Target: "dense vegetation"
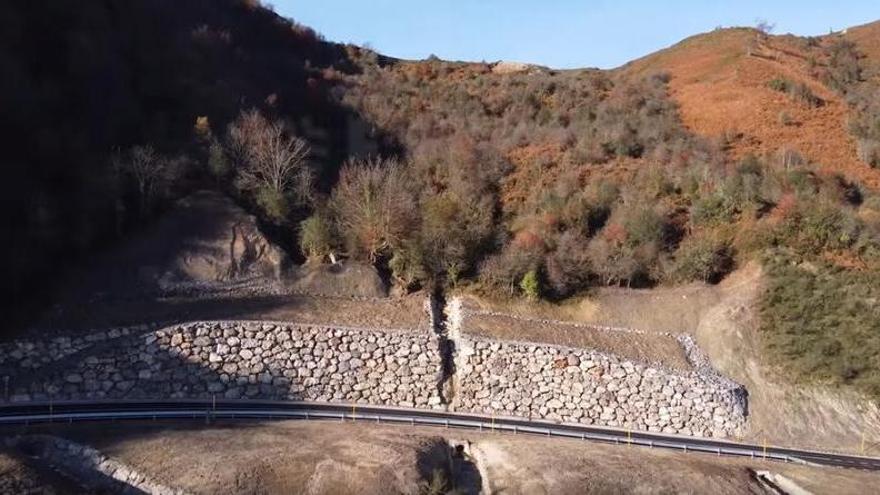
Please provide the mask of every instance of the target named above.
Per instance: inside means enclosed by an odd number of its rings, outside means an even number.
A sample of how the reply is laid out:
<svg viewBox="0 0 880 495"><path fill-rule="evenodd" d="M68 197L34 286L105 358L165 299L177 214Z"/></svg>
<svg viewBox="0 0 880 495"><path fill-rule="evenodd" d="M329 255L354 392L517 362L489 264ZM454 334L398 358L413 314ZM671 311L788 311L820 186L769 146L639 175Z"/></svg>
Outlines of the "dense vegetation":
<svg viewBox="0 0 880 495"><path fill-rule="evenodd" d="M762 304L761 311L765 333L769 338L769 347L773 354L783 357L782 366L800 379L817 380L833 384L851 384L876 397L880 397L880 307L877 303L880 296L880 273L873 271L851 271L826 263L794 263L789 256L779 254L769 258L766 264L770 282L767 295Z"/></svg>
<svg viewBox="0 0 880 495"><path fill-rule="evenodd" d="M493 64L390 60L368 50L325 42L313 32L247 0L53 2L49 6L18 0L0 7L0 100L3 110L5 231L14 233L3 245L3 303L20 308L38 292L47 276L144 225L179 196L199 187L221 188L259 216L267 230L290 251L316 263L348 258L373 264L402 291L437 285L463 285L497 294L554 300L606 285L648 287L663 283L718 282L743 260L766 258L770 285L761 309L768 343L799 376L850 383L877 394L876 274L880 272L880 199L840 176L822 174L794 152L730 161L722 143L699 139L684 130L662 73L645 77L594 70L555 71L539 67L513 68ZM810 48L822 51L821 80L845 96L855 111L850 125L866 163L880 164L880 101L853 45L840 41ZM810 109L824 104L807 86L780 77L767 83ZM357 145L360 119L370 127Z"/></svg>

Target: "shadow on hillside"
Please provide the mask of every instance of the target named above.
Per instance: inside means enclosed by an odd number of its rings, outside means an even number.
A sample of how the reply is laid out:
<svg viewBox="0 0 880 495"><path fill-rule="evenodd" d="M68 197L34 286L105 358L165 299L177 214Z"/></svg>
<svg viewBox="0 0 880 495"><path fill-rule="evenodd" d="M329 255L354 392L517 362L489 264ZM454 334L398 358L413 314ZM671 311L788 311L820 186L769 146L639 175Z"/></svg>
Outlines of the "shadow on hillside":
<svg viewBox="0 0 880 495"><path fill-rule="evenodd" d="M197 165L172 186L171 196L183 196L194 190L217 185L205 168L206 150L192 138L196 116L206 118L214 135L219 137L240 111L255 108L289 121L297 133L310 142L319 191L326 194L336 182L341 164L351 156L400 151L399 143L338 100L339 74L354 74L362 70L359 52L341 44L328 42L309 29L286 20L255 2L224 0L180 3L168 0L112 1L92 3L58 2L46 5L22 2L2 8L9 36L0 47L0 59L5 60L13 84L4 96L9 142L5 164L4 198L8 203L7 242L0 245L4 276L0 285L0 306L5 316L4 329L29 327L40 313L69 294L91 288L117 295L131 290L129 274L140 269L141 263L118 263L95 280L92 269L124 238L154 229L139 209L135 187L121 183L107 156L135 144L150 144L164 154L185 154ZM268 238L290 251L294 247L296 218L281 226L261 225ZM91 304L91 299L78 299L76 304ZM164 238L173 244L175 231ZM155 253L144 247L144 257Z"/></svg>

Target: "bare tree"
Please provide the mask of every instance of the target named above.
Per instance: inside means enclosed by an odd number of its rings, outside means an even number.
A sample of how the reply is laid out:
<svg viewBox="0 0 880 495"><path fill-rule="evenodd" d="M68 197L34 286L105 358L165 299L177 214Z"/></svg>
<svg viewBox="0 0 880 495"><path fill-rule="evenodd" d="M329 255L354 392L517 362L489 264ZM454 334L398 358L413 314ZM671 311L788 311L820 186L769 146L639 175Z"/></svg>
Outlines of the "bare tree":
<svg viewBox="0 0 880 495"><path fill-rule="evenodd" d="M258 110L243 111L228 128L228 138L232 153L236 160L238 179L246 189L267 189L276 194L293 193L299 201L310 200L313 179L313 175L308 162L310 148L306 140L294 135L282 121L266 119Z"/></svg>
<svg viewBox="0 0 880 495"><path fill-rule="evenodd" d="M765 19L757 18L755 21L755 26L758 31L764 35L768 35L774 31L776 25L772 23Z"/></svg>
<svg viewBox="0 0 880 495"><path fill-rule="evenodd" d="M166 192L165 190L175 177L182 162L183 158L173 159L158 154L151 145L133 146L127 153L116 153L112 158L113 166L119 173L132 179L138 191L141 215L147 213L152 206L157 196Z"/></svg>
<svg viewBox="0 0 880 495"><path fill-rule="evenodd" d="M374 159L363 161L351 161L344 166L331 198L331 206L336 217L338 226L345 239L352 254L364 254L373 262L384 251L399 246L412 231L417 218L417 208L408 177L400 163L393 159Z"/></svg>

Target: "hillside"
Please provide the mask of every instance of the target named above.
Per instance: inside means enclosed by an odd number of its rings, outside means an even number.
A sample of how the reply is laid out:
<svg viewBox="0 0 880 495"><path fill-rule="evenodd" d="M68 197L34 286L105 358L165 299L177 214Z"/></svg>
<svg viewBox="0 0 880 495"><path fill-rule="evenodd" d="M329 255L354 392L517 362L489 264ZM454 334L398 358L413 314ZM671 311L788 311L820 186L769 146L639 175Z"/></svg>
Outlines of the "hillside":
<svg viewBox="0 0 880 495"><path fill-rule="evenodd" d="M186 2L109 0L84 6L70 0L43 6L21 1L2 6L0 37L0 106L8 110L0 131L7 150L8 176L3 183L5 225L3 305L27 324L57 300L54 288L84 286L74 267L118 275L117 288L145 278L139 269L151 264L169 274L168 265L120 255L117 262L100 263L141 233L160 232L149 241L170 248L178 245L163 226L179 199L204 188L230 197L260 235L259 249L274 243L271 269L260 269L261 276L280 281L306 259L312 266L373 265L362 272L383 279L375 294L454 289L504 299L558 303L611 287L652 289L722 281L738 268L757 261L765 266L766 290L756 297L763 347L797 381L847 387L880 397L880 339L876 331L877 278L880 273L880 94L877 23L817 38L774 36L747 28L723 29L696 36L616 70L561 70L511 63L395 60L365 48L328 42L312 31L250 0ZM210 269L196 287L225 278ZM224 316L242 312L244 304L222 308ZM235 263L250 258L258 248L246 247ZM213 235L215 248L230 238ZM170 261L179 253L155 251Z"/></svg>
<svg viewBox="0 0 880 495"><path fill-rule="evenodd" d="M698 35L626 65L621 69L626 72L639 73L662 70L670 73L670 95L679 104L683 122L687 128L698 134L721 140L733 158L741 158L749 154L778 156L786 151L800 153L806 160L820 164L822 170L841 173L872 188L880 187L880 171L871 168L859 158L856 141L847 128L853 112L844 97L823 82L823 76L828 69L828 50L841 36L836 34L810 39L791 36L768 36L754 29L734 28ZM768 84L777 77L803 84L823 102L818 107L805 104L771 88ZM854 41L870 63L878 60L876 27L869 25L854 30L845 37Z"/></svg>
<svg viewBox="0 0 880 495"><path fill-rule="evenodd" d="M309 138L318 182L327 188L335 179L340 162L357 147L356 117L334 104L322 79L322 69L352 70L344 46L324 41L310 29L283 18L255 2L235 0L189 2L108 0L88 3L64 0L45 5L15 0L0 7L0 103L5 115L0 124L5 176L2 182L4 242L0 248L3 278L0 288L0 306L22 310L51 291L51 285L72 266L89 263L93 254L142 229L179 197L197 189L217 186L207 165L211 139L224 136L227 124L242 110L259 107L271 115L284 118L295 131ZM151 198L140 197L137 181L114 164L114 159L135 148L152 151L141 156L158 157L165 170L153 177ZM274 236L283 244L293 244L289 235ZM250 208L248 196L235 198Z"/></svg>

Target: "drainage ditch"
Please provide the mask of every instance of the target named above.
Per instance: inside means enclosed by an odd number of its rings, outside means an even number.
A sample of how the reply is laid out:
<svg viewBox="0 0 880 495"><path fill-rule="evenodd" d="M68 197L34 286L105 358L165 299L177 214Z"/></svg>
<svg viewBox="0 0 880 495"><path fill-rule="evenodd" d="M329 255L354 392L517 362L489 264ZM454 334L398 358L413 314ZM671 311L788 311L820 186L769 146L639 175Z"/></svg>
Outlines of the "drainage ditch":
<svg viewBox="0 0 880 495"><path fill-rule="evenodd" d="M446 298L442 288L436 288L430 296L429 307L432 329L435 333L438 350L441 360L441 370L437 382L437 392L442 404L448 406L453 403L455 395L455 379L456 369L455 365L456 347L456 341L450 338L446 310Z"/></svg>

